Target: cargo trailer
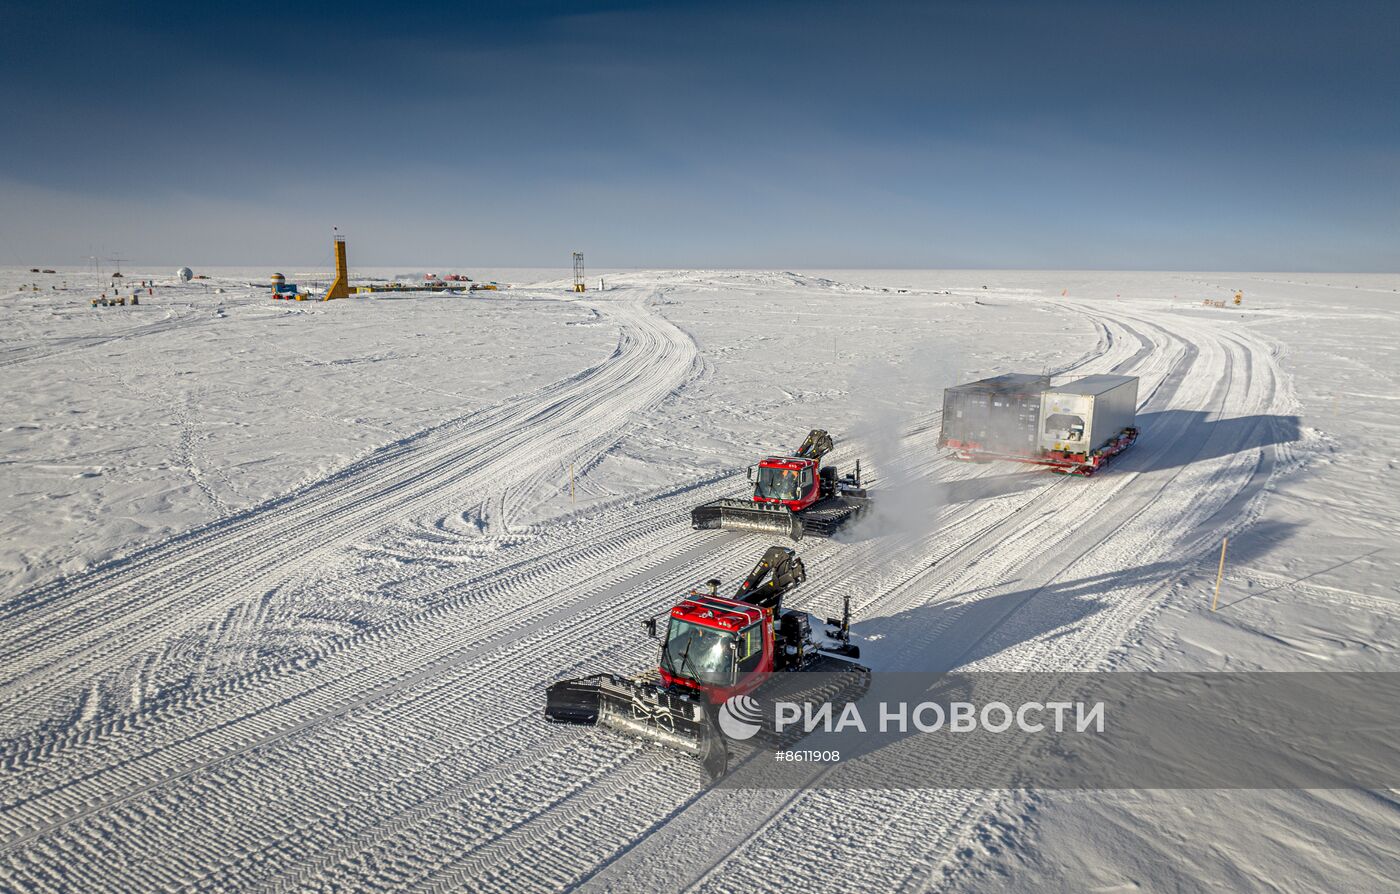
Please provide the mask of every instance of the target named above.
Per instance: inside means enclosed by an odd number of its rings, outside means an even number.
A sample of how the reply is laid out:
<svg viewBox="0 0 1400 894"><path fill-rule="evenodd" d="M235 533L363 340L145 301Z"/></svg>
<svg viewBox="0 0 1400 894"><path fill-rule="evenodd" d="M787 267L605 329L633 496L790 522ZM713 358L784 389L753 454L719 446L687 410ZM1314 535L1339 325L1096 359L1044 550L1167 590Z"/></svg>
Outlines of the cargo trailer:
<svg viewBox="0 0 1400 894"><path fill-rule="evenodd" d="M1040 450L1045 463L1059 470L1087 476L1134 442L1137 435L1135 424L1138 384L1138 377L1113 375L1092 375L1048 389L1041 396Z"/></svg>
<svg viewBox="0 0 1400 894"><path fill-rule="evenodd" d="M1111 375L1092 375L1051 387L1048 377L1019 374L1009 374L945 390L943 426L938 446L952 449L958 459L984 461L999 459L1043 465L1056 472L1088 476L1135 442L1136 434L1137 377Z"/></svg>
<svg viewBox="0 0 1400 894"><path fill-rule="evenodd" d="M1021 455L1035 452L1039 441L1039 421L1042 392L1049 387L1050 376L1011 373L945 389L941 432L938 446L954 450L963 459L975 459L977 454L1000 454Z"/></svg>

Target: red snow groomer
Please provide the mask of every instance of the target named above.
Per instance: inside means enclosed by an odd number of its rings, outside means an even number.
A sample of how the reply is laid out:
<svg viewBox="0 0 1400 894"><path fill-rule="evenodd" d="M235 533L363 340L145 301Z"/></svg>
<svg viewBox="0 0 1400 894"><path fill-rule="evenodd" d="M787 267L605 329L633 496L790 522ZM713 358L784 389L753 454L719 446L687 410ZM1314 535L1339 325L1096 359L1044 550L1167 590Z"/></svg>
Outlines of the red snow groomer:
<svg viewBox="0 0 1400 894"><path fill-rule="evenodd" d="M695 508L692 512L692 528L733 530L787 536L796 541L807 535L826 537L869 507L869 497L861 482L860 462L856 461L854 473L841 477L835 465L822 465L822 458L834 449L833 440L825 430L816 429L811 431L799 449L792 456L770 456L747 471L754 490L749 499L722 498Z"/></svg>
<svg viewBox="0 0 1400 894"><path fill-rule="evenodd" d="M708 593L693 590L669 611L658 668L633 677L605 674L558 681L547 689L545 716L551 722L607 726L699 757L713 777L724 773L730 752L716 725L719 708L749 696L780 692L786 700L851 701L869 689L869 669L855 662L860 650L850 642L848 596L840 619L827 619L825 635L813 634L814 618L803 611L783 607L783 596L806 579L804 564L791 548L772 546L763 555L732 598L717 595L720 580L707 581ZM650 634L657 637L657 616L643 621ZM814 675L800 678L790 676L798 671Z"/></svg>
<svg viewBox="0 0 1400 894"><path fill-rule="evenodd" d="M945 389L940 447L952 450L956 458L975 461L1006 460L1045 466L1058 473L1090 476L1112 458L1132 445L1137 438L1136 417L1138 378L1129 376L1091 375L1054 387L1047 375L1007 374Z"/></svg>

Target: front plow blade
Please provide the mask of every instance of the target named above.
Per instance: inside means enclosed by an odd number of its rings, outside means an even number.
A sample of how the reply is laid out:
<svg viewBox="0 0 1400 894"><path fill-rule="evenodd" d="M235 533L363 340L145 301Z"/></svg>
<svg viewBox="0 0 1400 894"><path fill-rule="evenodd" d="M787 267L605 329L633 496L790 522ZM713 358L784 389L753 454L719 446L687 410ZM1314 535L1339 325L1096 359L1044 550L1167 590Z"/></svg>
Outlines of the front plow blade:
<svg viewBox="0 0 1400 894"><path fill-rule="evenodd" d="M694 529L717 529L753 533L774 536L786 536L795 541L800 541L804 533L803 521L784 505L725 498L695 508L692 512L692 524Z"/></svg>
<svg viewBox="0 0 1400 894"><path fill-rule="evenodd" d="M668 693L650 681L629 679L610 674L599 675L556 682L547 689L545 717L552 722L607 726L633 737L644 739L693 756L700 760L712 779L721 776L727 768L728 752L706 704L700 700Z"/></svg>

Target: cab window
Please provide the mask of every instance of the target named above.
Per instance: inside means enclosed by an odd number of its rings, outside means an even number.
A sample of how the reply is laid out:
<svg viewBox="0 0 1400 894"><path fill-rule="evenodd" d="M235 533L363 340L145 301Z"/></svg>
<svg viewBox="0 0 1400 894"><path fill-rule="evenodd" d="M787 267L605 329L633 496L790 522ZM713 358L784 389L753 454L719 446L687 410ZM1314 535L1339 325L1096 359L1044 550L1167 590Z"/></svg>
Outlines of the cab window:
<svg viewBox="0 0 1400 894"><path fill-rule="evenodd" d="M807 467L802 470L800 476L800 495L806 495L811 489L813 482L813 472L811 467Z"/></svg>
<svg viewBox="0 0 1400 894"><path fill-rule="evenodd" d="M740 673L745 673L757 670L762 660L762 644L761 623L756 623L740 631L737 638L737 666Z"/></svg>

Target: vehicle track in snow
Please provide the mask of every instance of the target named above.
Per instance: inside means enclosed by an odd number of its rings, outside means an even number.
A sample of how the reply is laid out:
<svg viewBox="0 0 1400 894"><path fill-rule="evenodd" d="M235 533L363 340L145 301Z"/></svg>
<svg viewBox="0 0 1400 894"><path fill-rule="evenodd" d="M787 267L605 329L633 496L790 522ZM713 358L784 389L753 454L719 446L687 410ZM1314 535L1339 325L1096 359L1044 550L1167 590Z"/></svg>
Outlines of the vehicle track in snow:
<svg viewBox="0 0 1400 894"><path fill-rule="evenodd" d="M975 809L992 797L981 792L899 792L895 793L744 793L754 817L737 836L733 827L720 831L703 828L703 819L681 834L705 841L713 834L719 838L708 862L701 862L695 873L667 880L676 886L720 890L728 886L727 869L747 874L774 862L783 862L785 879L791 880L791 866L821 866L825 873L808 881L840 887L866 886L895 887L904 882L897 875L875 876L868 872L841 872L841 867L868 867L856 854L808 845L800 832L814 823L838 824L832 831L835 841L879 842L890 851L922 856L931 840L937 852L970 824ZM996 606L991 616L966 623L967 605L956 606L944 622L927 631L908 631L900 649L906 658L896 660L895 667L919 666L908 658L946 641L945 632L956 626L981 633L972 639L951 638L956 649L947 664L967 670L1022 670L1074 666L1122 633L1120 627L1091 617L1096 634L1072 652L1057 643L1049 648L1017 648L1006 653L1017 657L1010 667L994 660L968 661L1036 597L1037 586L1024 586L1024 594L1010 606ZM988 567L993 579L1010 567L1024 567L1049 552L1031 536L1047 529L1040 518L1017 530L992 531L986 552L952 567L959 580L934 582L934 589L977 593L988 588ZM626 877L625 866L595 880L599 888ZM1108 534L1089 544L1074 544L1081 558L1092 553ZM1147 506L1123 513L1129 519L1139 519ZM1041 571L1044 587L1059 574ZM894 870L900 860L879 864L879 870ZM1130 478L1120 478L1118 491L1130 484ZM1065 570L1079 560L1063 561ZM1094 487L1110 483L1098 477ZM715 793L714 797L735 797L730 793ZM1185 354L1187 365L1197 357ZM854 814L855 820L843 821L847 814ZM1125 521L1116 517L1111 528ZM1134 617L1129 609L1119 616ZM1188 438L1184 431L1174 441Z"/></svg>
<svg viewBox="0 0 1400 894"><path fill-rule="evenodd" d="M51 739L18 757L13 768L27 795L0 813L0 866L9 876L54 884L44 853L63 840L122 870L134 886L219 888L265 882L283 890L325 884L408 883L421 888L502 888L507 881L563 888L620 853L598 882L624 874L662 829L684 829L696 814L691 793L651 790L677 780L683 760L594 731L541 728L537 718L543 682L563 673L633 665L652 656L630 620L670 605L676 591L714 573L729 580L747 570L760 539L690 532L684 517L690 505L735 486L733 479L720 479L582 517L590 529L555 538L545 529L523 531L513 561L467 571L427 563L418 585L430 608L315 659L308 668L286 668L190 699L90 734ZM836 543L804 542L801 551L818 574L803 592L804 604L837 601L844 586L869 593L857 617L889 617L927 603L952 569L991 568L1000 526L1014 528L1080 485L1113 485L1116 471L1083 483L1045 476L1032 487L948 506L936 530L899 535L895 548L938 560L877 572L891 537ZM1136 357L1147 394L1182 370L1184 352L1167 352L1160 330L1132 321L1151 337L1115 322L1101 323L1101 356L1086 358L1082 371L1106 371ZM910 463L921 474L980 485L999 477L999 470L930 459ZM811 823L805 799L775 809L764 822ZM725 888L732 863L721 860L686 877ZM325 762L346 755L364 761L347 765L334 791L325 787ZM906 458L932 454L926 429L902 446ZM416 527L452 535L457 511ZM140 862L141 854L182 852L181 859L158 866ZM1035 554L1028 543L1006 559L1012 567ZM111 840L112 828L141 831L126 842ZM386 817L353 808L381 804ZM252 783L256 795L225 796ZM95 768L87 778L72 778L77 767ZM558 850L555 860L522 860ZM229 721L210 725L201 710ZM599 820L625 816L620 829ZM562 777L563 792L541 778ZM307 586L332 586L335 574Z"/></svg>
<svg viewBox="0 0 1400 894"><path fill-rule="evenodd" d="M1032 571L1030 588L998 620L983 624L984 635L967 646L974 657L963 669L1019 671L1070 668L1088 670L1112 668L1114 655L1136 626L1160 606L1162 592L1171 586L1174 577L1206 563L1198 548L1215 539L1202 525L1231 490L1222 486L1249 479L1233 474L1252 463L1249 432L1240 432L1230 446L1243 448L1218 467L1208 470L1183 462L1156 490L1120 496L1129 502L1121 519L1093 526L1074 546L1074 552L1044 568ZM845 877L846 883L921 888L931 885L969 839L968 829L1006 797L996 792L919 792L920 810L911 810L907 798L871 795L881 805L867 804L865 813L877 818L870 834L890 836L896 851L932 850L933 859L927 859L921 871L901 877L887 865L882 879ZM1006 629L1024 620L1029 605L1062 577L1091 582L1094 589L1104 594L1103 605L1074 635L1024 643ZM1187 558L1156 568L1172 550L1157 547L1165 539L1157 516L1180 519L1180 528L1191 535L1173 547ZM1230 379L1220 383L1219 400L1222 407L1230 394L1240 395L1242 380L1243 354L1235 354ZM1137 580L1123 580L1123 554L1132 555L1146 569ZM1191 443L1200 432L1185 432L1176 443L1187 442L1180 460L1192 459ZM831 801L831 793L813 798L812 808ZM935 809L954 822L934 821ZM1271 406L1270 385L1260 406ZM1098 547L1116 541L1119 547L1111 552ZM1207 495L1200 505L1191 505L1192 496ZM1203 481L1181 481L1196 475ZM1196 444L1197 454L1208 445ZM988 641L1002 648L987 648Z"/></svg>
<svg viewBox="0 0 1400 894"><path fill-rule="evenodd" d="M303 727L283 728L264 740L257 735L277 723L255 704L240 718L255 730L236 731L237 721L221 725L203 735L169 721L171 714L197 726L197 712L225 707L217 701L230 693L241 697L240 680L202 691L182 705L167 706L149 716L131 715L122 722L61 740L45 742L28 753L30 760L49 759L71 750L66 768L62 760L54 760L51 786L29 785L25 803L10 802L6 815L10 848L19 847L61 826L113 809L158 785L199 772L234 753L246 753L295 734ZM330 704L316 716L321 723L374 700L376 693L372 688L350 699L337 701L333 693L315 692ZM736 575L752 560L744 538L718 537L730 554L725 569ZM715 551L702 549L703 558L677 582L677 587L693 579L698 569L714 573ZM690 503L709 497L707 492L676 497L678 505L659 510L681 520ZM93 753L110 746L114 739L126 746L105 765ZM25 772L29 761L12 762L18 778L30 783L47 774ZM655 583L648 574L638 589L650 600L658 599ZM155 743L142 738L154 732L143 728L149 723L166 735ZM251 674L249 689L259 691L266 674ZM152 755L162 757L159 768L142 767L142 762L152 762ZM78 766L88 767L88 775L74 779L72 772ZM220 746L209 739L226 735L231 741ZM662 541L678 542L674 532L666 532ZM347 682L352 688L365 681L351 677ZM293 711L302 712L309 706L297 703ZM272 697L285 697L285 691L267 693ZM658 598L669 602L669 590ZM597 556L588 555L583 558L596 561Z"/></svg>
<svg viewBox="0 0 1400 894"><path fill-rule="evenodd" d="M551 822L541 828L537 825L510 820L502 823L510 828L508 837L519 842L507 852L537 852L547 846L557 827ZM464 860L460 867L450 863L440 869L434 876L433 887L446 890L466 884L469 876L471 884L479 884L481 880L476 875L480 867L471 860ZM823 555L841 555L841 563L871 571L859 561L849 561L843 550L851 549L849 545L835 545L805 540L801 551L810 558L809 567L816 568ZM623 657L628 649L620 648L611 652L618 658L603 656L571 668L562 668L558 674L581 673L601 666L620 668L630 665ZM945 471L968 473L979 477L988 475L988 471L942 460L940 464L948 467ZM615 747L615 738L605 731L585 735L604 749ZM380 849L376 860L393 863L402 847L388 846ZM457 841L452 851L462 854L475 853L475 846L469 841ZM698 576L714 573L714 564L698 566L694 573ZM740 569L753 558L750 553L740 555ZM926 445L910 444L913 450L928 454ZM1056 479L1045 478L1045 487L1053 486ZM659 609L671 601L664 594ZM542 763L539 772L547 772L549 763ZM547 872L545 878L557 880L556 876ZM523 880L517 875L511 878L517 883ZM754 538L736 538L752 543ZM638 825L637 832L644 831L645 825ZM637 655L633 654L630 663L635 664ZM976 506L976 511L984 511L984 507ZM546 885L543 878L534 881ZM804 598L804 606L812 600ZM630 636L624 627L623 636ZM524 880L527 887L533 881ZM446 821L439 816L439 824ZM355 884L365 881L359 878Z"/></svg>
<svg viewBox="0 0 1400 894"><path fill-rule="evenodd" d="M480 885L483 867L477 853L536 853L547 846L550 838L559 828L556 819L543 819L553 815L552 811L547 806L534 808L542 818L539 822L526 822L515 816L500 819L500 824L509 830L503 837L516 842L507 846L490 836L483 840L455 839L449 851L450 861L426 877L432 879L431 883L423 881L421 885L424 889L449 890L458 889L467 884ZM625 657L626 646L611 651L617 657L596 656L572 668L563 668L555 674L583 673L601 666L621 668L636 662L636 656ZM741 542L744 547L733 557L732 570L740 575L751 560L754 538L721 538ZM815 556L820 552L835 554L848 547L807 540L801 548L805 556ZM393 863L405 849L391 843L377 847L376 863ZM652 589L652 598L661 597L652 610L663 610L669 603L674 589L662 583ZM715 573L716 564L715 557L707 556L706 564L697 565L689 580ZM556 868L538 879L523 881L527 884L555 885L559 878ZM987 471L941 460L942 464L951 465L951 470L981 476ZM605 743L605 747L613 747L615 740L606 731L588 735L589 740ZM540 758L537 772L546 773L557 763L557 758ZM411 877L414 881L408 886L418 888L423 877L420 866ZM629 768L617 769L611 760L599 761L608 766L610 772L629 773ZM425 859L416 851L412 859L404 858L405 862L420 864ZM922 445L910 444L911 450L928 453ZM398 830L402 824L396 822L386 824L386 828ZM444 816L438 816L435 825L451 822ZM621 632L624 638L635 638L624 626ZM416 822L434 824L417 815ZM515 883L523 882L517 874L510 879ZM492 797L492 801L501 800L504 792ZM400 879L405 877L396 872L392 877ZM452 809L444 809L443 814L451 815ZM356 884L364 883L366 879L358 878ZM644 612L634 610L633 617ZM567 743L573 740L565 737L562 742ZM638 825L637 831L642 831L645 826ZM405 866L400 872L410 872ZM727 579L733 575L720 574ZM600 836L594 832L595 841ZM531 707L537 711L537 703ZM615 814L611 821L617 822Z"/></svg>
<svg viewBox="0 0 1400 894"><path fill-rule="evenodd" d="M1064 536L1049 546L1034 535L1046 526L1044 520L1034 521L1017 532L995 532L993 539L1006 543L968 567L952 569L956 576L941 583L940 589L955 591L953 596L982 592L986 596L958 606L945 623L904 644L905 656L943 643L956 648L947 665L966 671L1016 671L1094 668L1109 644L1116 645L1124 631L1118 622L1142 609L1141 603L1125 600L1085 617L1080 636L1060 636L1044 641L1019 641L1017 636L1005 634L1054 581L1089 558L1102 543L1130 526L1156 499L1149 493L1143 503L1073 536ZM919 859L951 849L996 793L968 790L938 790L899 793L875 792L844 793L866 825L863 834L886 842L891 851ZM810 792L787 804L773 834L781 835L808 814L824 810L842 796L834 792ZM903 886L906 882L891 862L880 865L878 874L861 873L838 857L831 862L840 868L832 877L838 884ZM996 580L1007 566L1018 568L1017 590L1006 600L996 600ZM1123 478L1112 493L1101 494L1100 504L1125 501L1132 480ZM752 858L761 859L765 844L752 838L745 841ZM723 878L722 864L711 869L712 878ZM1073 624L1077 619L1070 609L1062 623ZM991 647L999 637L1009 642L1005 648ZM917 888L932 881L926 876L912 886ZM1177 442L1188 438L1185 432L1170 437ZM905 660L900 668L919 666ZM917 774L916 766L902 769ZM715 885L697 885L702 891ZM1103 590L1115 589L1104 581Z"/></svg>
<svg viewBox="0 0 1400 894"><path fill-rule="evenodd" d="M893 553L920 557L912 569L901 568L892 573L870 574L888 547L882 543L872 544L873 555L859 558L843 553L842 559L876 579L861 582L858 570L829 581L817 581L816 590L838 593L854 588L872 596L853 600L856 618L893 618L931 601L930 592L957 569L980 569L993 576L1016 560L1007 548L1027 540L1027 531L1034 531L1054 506L1076 497L1073 485L1089 483L1046 475L1044 484L1019 500L995 500L981 504L966 514L940 519L938 529L915 546L894 546ZM703 793L651 830L656 839L634 847L589 882L604 890L635 878L636 865L648 863L686 839L714 843L710 846L689 845L690 857L670 858L662 887L683 887L714 870L726 852L746 842L775 817L792 798L783 793L712 790ZM1173 364L1171 353L1134 331L1136 350L1125 356L1125 343L1119 340L1117 351L1077 371L1085 373L1127 368L1124 362L1154 358L1153 366L1135 371L1143 376L1144 391L1150 395L1190 353L1183 350ZM928 640L927 629L919 642L911 642L909 625L893 624L879 630L884 639L867 651L870 657L888 647L918 656ZM770 810L755 809L749 817L737 818L722 804L738 797L751 801L750 809L766 801L774 802ZM883 654L876 666L882 669L911 669ZM696 876L686 868L695 862L707 867ZM1115 476L1105 475L1092 479L1095 485L1110 481ZM1027 554L1033 547L1017 547L1016 557ZM938 624L940 630L952 623L951 616ZM805 592L803 601L812 600L812 593ZM871 625L857 622L858 631Z"/></svg>
<svg viewBox="0 0 1400 894"><path fill-rule="evenodd" d="M1209 463L1193 463L1214 436L1204 415L1179 432L1145 429L1141 449L1120 459L1114 474L1095 479L1079 492L1059 487L1025 519L1030 504L983 533L985 548L939 568L936 562L920 586L928 603L958 602L936 622L921 630L906 624L894 657L894 669L930 669L924 657L930 649L955 646L946 665L967 670L1086 670L1105 666L1113 652L1155 606L1174 575L1198 563L1198 547L1218 533L1207 525L1233 497L1249 488L1263 463L1255 456L1251 429L1239 430ZM730 890L742 879L783 878L783 886L813 884L888 889L929 885L978 817L1000 795L986 792L732 792L708 791L655 826L651 840L632 845L584 887L626 891L655 884L674 889ZM1172 373L1150 392L1144 410L1186 406L1221 414L1286 409L1276 401L1277 370L1270 366L1261 387L1251 373L1252 355L1269 353L1260 344L1213 332L1204 350L1189 340ZM1021 639L1008 633L1059 579L1077 575L1116 595L1069 634ZM1056 531L1052 520L1071 502L1082 517L1103 520L1080 531ZM1125 559L1166 564L1136 586L1122 580ZM1048 635L1076 622L1073 612L1055 606L1066 618L1041 621ZM997 582L1014 579L1020 593L1009 601L995 599ZM1149 475L1153 452L1172 455L1163 475ZM1158 514L1171 520L1169 527L1193 533L1183 543L1164 533ZM636 874L642 865L665 868L641 885ZM1087 495L1100 507L1125 505L1109 514L1081 505ZM816 841L803 831L821 827L833 833ZM870 861L868 848L878 840L883 858ZM1174 552L1188 556L1179 564L1163 561ZM1222 367L1240 372L1217 376Z"/></svg>
<svg viewBox="0 0 1400 894"><path fill-rule="evenodd" d="M103 810L111 810L112 805L111 792L106 797L89 795L85 796L80 792L73 793L66 790L64 794L72 797L64 797L62 806L63 816L55 825L66 824L85 813L90 814ZM735 539L720 536L720 541L729 541L729 552L732 556L732 560L727 563L734 569L740 569L746 566L752 559L748 553L748 546L743 539ZM657 599L657 591L654 587L656 583L649 578L641 586L641 590L650 594L651 599ZM707 553L704 557L704 573L713 575L713 562L717 556ZM21 844L48 830L31 827L31 833L14 844ZM156 778L162 783L169 781L169 769L168 764ZM258 712L252 712L251 716L256 722L266 723L270 720ZM679 585L683 585L683 581L694 581L694 571L687 571L685 578L678 580ZM197 750L201 753L205 753L210 744L204 740L200 740ZM661 595L662 602L669 602L669 590ZM215 761L195 762L200 767L206 767ZM356 705L363 705L366 698L357 698ZM412 705L399 705L399 708L413 710ZM108 779L97 785L109 785L112 779ZM245 746L244 751L251 751L253 747L259 747L255 745L251 746ZM527 713L532 715L536 713L532 707ZM698 564L695 571L702 571ZM285 731L280 737L287 737ZM193 768L187 775L191 772L198 772ZM82 758L87 761L87 754ZM433 695L438 695L436 690Z"/></svg>
<svg viewBox="0 0 1400 894"><path fill-rule="evenodd" d="M244 607L255 606L291 577L331 560L346 547L375 533L420 517L442 517L475 496L529 478L567 452L587 456L609 445L633 414L657 405L697 372L695 345L683 332L646 310L644 294L601 303L602 313L618 322L621 332L617 349L603 362L549 388L455 420L382 449L322 481L86 572L30 590L0 605L0 661L12 671L0 684L5 739L64 721L75 712L93 668L120 669L160 651L178 629L204 630Z"/></svg>
<svg viewBox="0 0 1400 894"><path fill-rule="evenodd" d="M114 332L84 335L47 337L38 342L0 347L0 368L26 363L125 340L168 332L173 329L196 325L205 325L212 321L213 317L203 316L195 317L188 307L181 312L167 306L160 309L166 314L161 319L117 328ZM94 314L108 309L96 309ZM121 313L131 314L125 310Z"/></svg>
<svg viewBox="0 0 1400 894"><path fill-rule="evenodd" d="M1158 517L1178 518L1180 529L1190 531L1231 487L1242 481L1232 470L1253 461L1247 448L1210 470L1183 463L1158 492L1143 495L1144 504L1124 509L1128 518L1082 549L1081 558L1065 563L1059 575L1089 582L1105 595L1103 608L1088 618L1080 635L1008 649L970 665L971 669L1012 670L1064 667L1091 669L1111 666L1113 652L1130 634L1131 628L1161 604L1161 592L1170 586L1172 575L1190 569L1200 557L1200 539L1215 539L1206 533L1175 547L1182 563L1166 562L1167 569L1143 573L1140 582L1116 579L1124 567L1123 555L1130 555L1150 569L1155 563L1147 561L1165 553L1156 547L1165 538ZM904 835L917 835L919 848L936 841L935 856L942 850L944 861L930 860L926 873L902 879L889 875L880 882L918 887L936 880L934 875L966 840L976 818L1002 799L997 793L919 793L932 807L959 821L939 824L929 822L929 811L912 818L899 799L887 799L890 822L880 822L872 834L890 834L912 849L913 841ZM1014 615L988 626L983 640L994 640L1006 625L1018 621ZM1041 572L1039 589L1026 587L1028 595L1038 595L1056 579L1056 569ZM1095 548L1110 537L1116 541L1129 540L1131 547L1110 552ZM1241 432L1234 446L1245 447L1249 442L1247 432ZM1204 495L1203 507L1192 507L1188 501ZM1238 374L1227 388L1240 393ZM1203 481L1182 482L1187 477L1205 477Z"/></svg>

